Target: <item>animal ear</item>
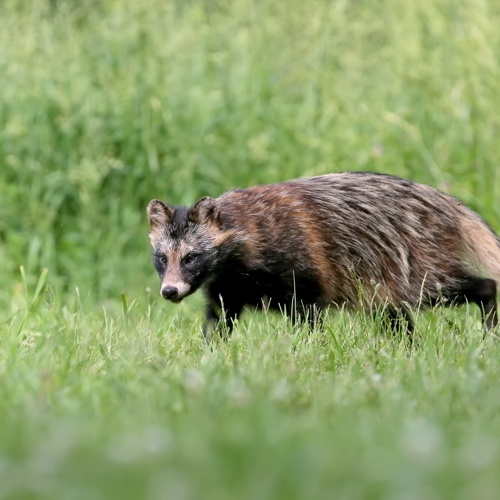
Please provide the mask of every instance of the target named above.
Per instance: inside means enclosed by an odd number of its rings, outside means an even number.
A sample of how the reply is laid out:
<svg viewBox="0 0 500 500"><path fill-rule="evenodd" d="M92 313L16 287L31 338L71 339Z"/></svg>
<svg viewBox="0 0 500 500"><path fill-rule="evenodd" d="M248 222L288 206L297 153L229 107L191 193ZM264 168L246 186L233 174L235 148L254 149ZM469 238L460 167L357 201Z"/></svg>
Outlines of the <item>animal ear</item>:
<svg viewBox="0 0 500 500"><path fill-rule="evenodd" d="M147 209L148 219L149 225L152 230L156 229L161 228L169 224L173 221L175 210L171 207L159 200L154 199L148 204Z"/></svg>
<svg viewBox="0 0 500 500"><path fill-rule="evenodd" d="M209 197L202 198L191 207L188 213L188 218L191 222L199 224L206 223L213 223L219 225L220 223L220 213L218 205L216 199Z"/></svg>

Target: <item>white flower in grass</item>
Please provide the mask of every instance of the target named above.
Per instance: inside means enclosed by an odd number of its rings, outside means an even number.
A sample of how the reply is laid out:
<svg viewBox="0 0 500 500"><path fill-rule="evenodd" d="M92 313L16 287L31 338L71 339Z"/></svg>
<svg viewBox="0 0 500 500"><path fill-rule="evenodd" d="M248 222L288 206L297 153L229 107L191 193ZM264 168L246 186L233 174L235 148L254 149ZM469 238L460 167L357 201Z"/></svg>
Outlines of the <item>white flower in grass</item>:
<svg viewBox="0 0 500 500"><path fill-rule="evenodd" d="M204 375L200 371L193 369L187 369L184 374L183 385L186 392L193 394L197 394L201 392L205 386L206 381Z"/></svg>

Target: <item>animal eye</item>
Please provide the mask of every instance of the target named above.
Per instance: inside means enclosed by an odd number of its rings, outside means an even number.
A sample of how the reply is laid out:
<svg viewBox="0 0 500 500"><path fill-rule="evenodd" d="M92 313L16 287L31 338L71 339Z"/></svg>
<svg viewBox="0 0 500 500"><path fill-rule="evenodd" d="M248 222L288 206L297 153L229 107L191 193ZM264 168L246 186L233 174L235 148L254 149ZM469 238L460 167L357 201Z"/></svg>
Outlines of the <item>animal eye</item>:
<svg viewBox="0 0 500 500"><path fill-rule="evenodd" d="M198 257L198 255L194 253L188 253L183 259L183 263L186 265L193 263Z"/></svg>
<svg viewBox="0 0 500 500"><path fill-rule="evenodd" d="M158 257L158 258L160 262L161 263L165 265L167 264L168 260L165 254L160 254Z"/></svg>

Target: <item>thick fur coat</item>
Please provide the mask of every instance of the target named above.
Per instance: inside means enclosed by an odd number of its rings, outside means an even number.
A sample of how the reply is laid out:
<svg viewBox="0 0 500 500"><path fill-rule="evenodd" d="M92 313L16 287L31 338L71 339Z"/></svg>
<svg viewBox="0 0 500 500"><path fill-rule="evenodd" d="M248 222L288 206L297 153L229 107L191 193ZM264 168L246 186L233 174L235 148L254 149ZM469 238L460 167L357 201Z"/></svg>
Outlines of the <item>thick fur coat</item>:
<svg viewBox="0 0 500 500"><path fill-rule="evenodd" d="M317 313L329 306L345 307L382 308L390 319L403 318L411 332L411 309L439 305L477 304L481 308L486 330L497 325L496 294L500 279L500 240L486 223L473 211L458 200L434 188L389 175L351 172L326 175L231 191L217 198L203 198L190 207L175 207L153 199L147 208L154 261L161 283L161 295L176 303L203 286L207 301L205 333L212 331L211 325L223 319L230 329L245 306L264 307L284 311L299 318L317 319Z"/></svg>

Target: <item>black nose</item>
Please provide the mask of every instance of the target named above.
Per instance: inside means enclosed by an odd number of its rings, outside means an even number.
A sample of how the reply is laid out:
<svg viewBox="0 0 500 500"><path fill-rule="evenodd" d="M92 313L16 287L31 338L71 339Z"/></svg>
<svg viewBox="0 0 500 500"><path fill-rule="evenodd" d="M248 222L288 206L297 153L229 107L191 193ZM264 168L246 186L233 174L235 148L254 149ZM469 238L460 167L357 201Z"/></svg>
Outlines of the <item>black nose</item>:
<svg viewBox="0 0 500 500"><path fill-rule="evenodd" d="M168 300L177 298L178 294L178 289L175 287L171 286L167 286L162 288L161 293L164 298Z"/></svg>

